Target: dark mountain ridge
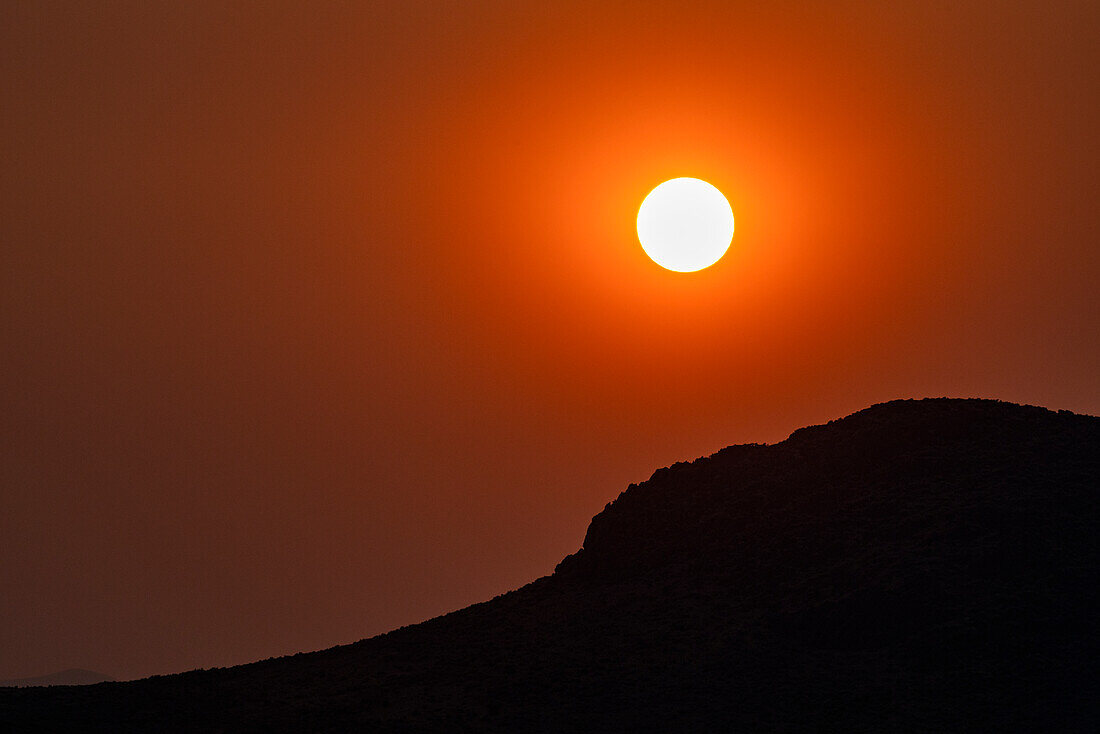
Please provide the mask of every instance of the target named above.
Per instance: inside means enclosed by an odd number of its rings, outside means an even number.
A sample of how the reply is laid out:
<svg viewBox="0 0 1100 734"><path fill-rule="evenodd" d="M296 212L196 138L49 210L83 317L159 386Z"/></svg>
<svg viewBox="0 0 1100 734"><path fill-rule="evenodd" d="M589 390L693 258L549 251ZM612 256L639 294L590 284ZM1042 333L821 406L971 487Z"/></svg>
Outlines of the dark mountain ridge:
<svg viewBox="0 0 1100 734"><path fill-rule="evenodd" d="M0 681L0 687L31 687L69 685L85 685L113 681L115 679L97 672L84 669L75 668L60 671L41 676Z"/></svg>
<svg viewBox="0 0 1100 734"><path fill-rule="evenodd" d="M709 457L659 470L647 481L630 487L592 520L581 550L563 560L551 575L483 604L351 645L231 668L76 688L0 691L0 723L18 730L395 731L971 731L975 730L1092 731L1100 721L1100 672L1096 631L1100 418L991 401L934 399L883 403L825 425L800 429L780 444L731 446Z"/></svg>

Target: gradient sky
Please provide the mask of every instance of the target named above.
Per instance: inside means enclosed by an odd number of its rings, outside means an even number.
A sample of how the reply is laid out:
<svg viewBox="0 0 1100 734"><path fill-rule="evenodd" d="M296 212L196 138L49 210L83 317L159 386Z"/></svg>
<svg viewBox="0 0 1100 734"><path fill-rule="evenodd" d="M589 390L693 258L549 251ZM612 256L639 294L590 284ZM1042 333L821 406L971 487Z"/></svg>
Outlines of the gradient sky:
<svg viewBox="0 0 1100 734"><path fill-rule="evenodd" d="M782 440L791 430L897 397L977 395L1100 414L1100 150L1100 5L1094 2L864 3L505 2L187 3L5 2L0 8L0 336L0 680L83 666L122 678L236 663L351 641L486 599L545 574L580 545L588 520L623 489L659 467L742 442ZM672 274L649 261L635 241L635 209L652 186L677 175L703 178L726 192L738 222L727 257L699 274Z"/></svg>

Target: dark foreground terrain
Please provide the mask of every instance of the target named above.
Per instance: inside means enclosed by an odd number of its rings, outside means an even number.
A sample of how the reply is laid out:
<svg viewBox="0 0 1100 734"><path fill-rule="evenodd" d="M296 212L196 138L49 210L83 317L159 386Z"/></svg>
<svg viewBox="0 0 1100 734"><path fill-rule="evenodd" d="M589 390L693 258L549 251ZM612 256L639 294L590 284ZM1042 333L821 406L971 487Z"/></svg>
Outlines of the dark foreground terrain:
<svg viewBox="0 0 1100 734"><path fill-rule="evenodd" d="M881 404L826 425L801 429L780 444L732 446L706 458L658 470L649 481L629 488L591 522L581 551L564 559L552 575L491 601L352 645L230 668L94 686L0 690L0 731L449 731L570 732L659 731L1100 731L1097 587L1100 480L1100 418L978 400L926 400Z"/></svg>
<svg viewBox="0 0 1100 734"><path fill-rule="evenodd" d="M67 685L86 685L108 681L113 681L114 679L103 674L83 669L69 669L37 677L0 681L0 687L33 687Z"/></svg>

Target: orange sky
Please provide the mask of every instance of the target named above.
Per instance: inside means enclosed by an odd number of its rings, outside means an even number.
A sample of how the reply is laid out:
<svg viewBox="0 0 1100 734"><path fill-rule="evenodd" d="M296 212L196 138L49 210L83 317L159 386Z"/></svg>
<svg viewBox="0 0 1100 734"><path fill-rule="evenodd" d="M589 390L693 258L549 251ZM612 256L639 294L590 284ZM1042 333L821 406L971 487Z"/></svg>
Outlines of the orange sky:
<svg viewBox="0 0 1100 734"><path fill-rule="evenodd" d="M1094 3L835 4L634 2L115 3L6 2L0 12L0 153L0 398L0 679L86 666L121 678L227 664L347 642L485 599L546 573L581 542L588 519L621 490L661 466L740 442L779 440L792 430L895 397L983 396L1100 414L1100 242L1097 238L1100 8ZM726 258L698 274L673 274L648 261L634 238L635 209L652 186L675 176L703 177L730 198L738 229Z"/></svg>

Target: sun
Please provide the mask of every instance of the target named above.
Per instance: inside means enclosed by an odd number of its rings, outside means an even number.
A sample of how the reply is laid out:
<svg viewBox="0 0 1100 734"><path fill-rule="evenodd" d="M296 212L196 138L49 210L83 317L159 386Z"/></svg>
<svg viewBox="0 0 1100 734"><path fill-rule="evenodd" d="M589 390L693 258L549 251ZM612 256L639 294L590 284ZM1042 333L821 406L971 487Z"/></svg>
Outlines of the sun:
<svg viewBox="0 0 1100 734"><path fill-rule="evenodd" d="M655 263L671 271L682 272L698 271L714 264L725 254L731 242L734 231L734 217L729 202L716 187L700 179L684 177L665 181L649 192L641 204L637 218L637 232L642 248Z"/></svg>

